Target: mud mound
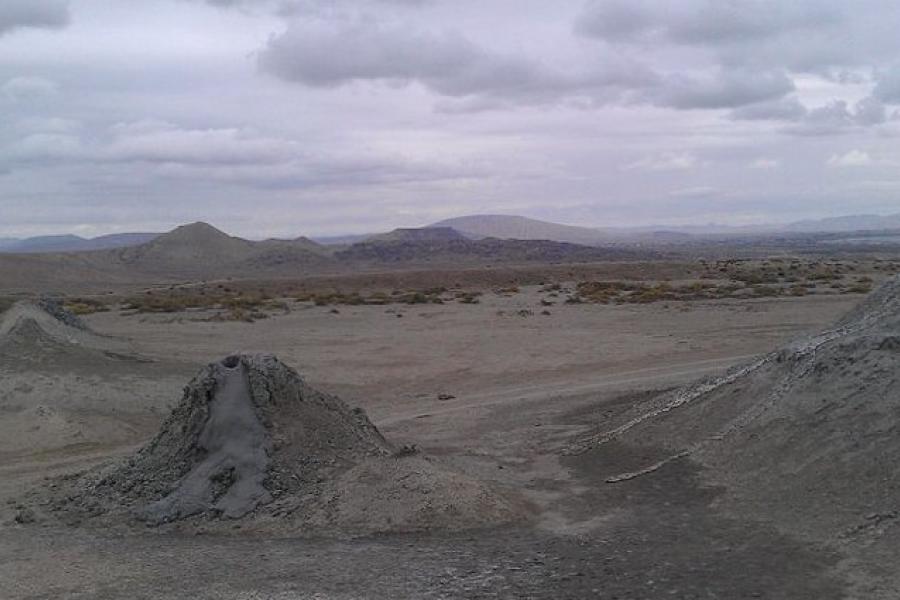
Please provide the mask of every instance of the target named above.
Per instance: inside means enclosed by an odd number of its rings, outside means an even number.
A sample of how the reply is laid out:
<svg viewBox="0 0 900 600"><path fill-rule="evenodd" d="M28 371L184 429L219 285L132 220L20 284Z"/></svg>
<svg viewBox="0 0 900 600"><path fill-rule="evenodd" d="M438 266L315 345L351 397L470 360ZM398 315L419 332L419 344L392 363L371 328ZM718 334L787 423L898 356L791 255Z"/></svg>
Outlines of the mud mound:
<svg viewBox="0 0 900 600"><path fill-rule="evenodd" d="M55 300L43 299L38 301L19 301L0 316L0 355L4 358L3 367L19 367L21 362L32 366L50 367L55 366L77 366L92 359L119 360L128 358L128 345L122 341L99 335L91 331L79 317L67 311ZM66 358L72 359L74 364L67 365Z"/></svg>
<svg viewBox="0 0 900 600"><path fill-rule="evenodd" d="M423 457L397 454L360 409L349 409L341 400L310 388L294 371L270 355L238 355L207 366L186 386L183 398L154 439L124 463L102 472L90 473L63 486L49 505L66 520L98 519L102 522L142 522L146 524L232 528L226 523L239 518L242 528L294 534L336 532L359 533L484 525L510 519L513 507L481 484L444 468Z"/></svg>
<svg viewBox="0 0 900 600"><path fill-rule="evenodd" d="M773 518L788 529L815 537L836 537L865 524L879 523L883 515L897 515L900 499L900 327L900 279L892 279L829 330L794 343L716 379L710 379L657 399L631 420L598 436L594 441L598 454L616 447L612 440L644 448L644 454L656 457L608 479L614 485L651 474L675 460L690 458L706 466L710 481L728 486L730 499L741 509L763 518Z"/></svg>
<svg viewBox="0 0 900 600"><path fill-rule="evenodd" d="M88 330L87 326L81 318L73 313L65 309L61 302L53 298L43 297L37 301L37 305L45 312L64 325L84 331Z"/></svg>
<svg viewBox="0 0 900 600"><path fill-rule="evenodd" d="M55 301L48 300L38 301L20 301L16 303L0 316L0 339L9 339L16 330L24 328L36 328L44 331L48 337L55 338L63 342L76 343L88 329L81 319L67 311Z"/></svg>
<svg viewBox="0 0 900 600"><path fill-rule="evenodd" d="M183 365L148 360L134 354L128 342L95 333L79 318L66 311L56 301L18 302L0 316L0 459L58 452L74 453L121 445L132 445L157 429L162 414L169 409L167 390L179 390L183 379L173 376L178 372L188 372Z"/></svg>

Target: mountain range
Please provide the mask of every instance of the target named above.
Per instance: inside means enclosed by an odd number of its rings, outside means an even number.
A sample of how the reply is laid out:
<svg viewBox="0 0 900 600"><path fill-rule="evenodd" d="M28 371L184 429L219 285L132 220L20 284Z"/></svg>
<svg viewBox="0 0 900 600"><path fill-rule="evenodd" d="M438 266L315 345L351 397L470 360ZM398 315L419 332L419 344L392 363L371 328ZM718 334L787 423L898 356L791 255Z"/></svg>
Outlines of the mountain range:
<svg viewBox="0 0 900 600"><path fill-rule="evenodd" d="M783 225L770 225L732 226L712 224L679 226L659 226L594 228L565 225L513 215L472 215L439 221L429 227L450 227L471 238L492 237L507 239L544 239L590 245L600 245L612 243L661 243L686 241L696 236L723 235L747 235L805 233L828 233L900 230L900 213L891 215L853 215L795 222Z"/></svg>
<svg viewBox="0 0 900 600"><path fill-rule="evenodd" d="M891 215L854 215L796 222L784 225L727 226L713 224L682 226L595 228L566 225L519 216L490 214L465 216L444 220L425 227L430 229L449 228L471 240L490 238L510 240L544 240L591 246L601 246L615 244L657 244L676 243L690 240L694 236L717 235L754 235L776 233L830 233L868 231L900 230L900 213ZM0 253L46 253L79 252L140 246L162 235L158 233L122 233L90 238L68 235L45 236L22 239L0 238ZM280 253L293 252L302 245L315 252L329 254L328 248L345 247L368 241L387 241L405 232L421 231L426 228L408 228L386 233L376 233L287 240L263 240L273 259Z"/></svg>
<svg viewBox="0 0 900 600"><path fill-rule="evenodd" d="M642 249L596 247L544 240L506 240L494 238L471 239L449 227L398 230L347 246L325 246L303 237L287 240L272 239L255 241L229 235L206 223L199 222L182 226L134 246L78 252L0 254L0 285L7 292L104 289L135 285L171 283L178 281L236 278L287 278L318 274L443 266L461 267L493 264L568 263L655 258L658 254Z"/></svg>
<svg viewBox="0 0 900 600"><path fill-rule="evenodd" d="M7 253L36 253L59 252L75 252L117 248L138 245L149 241L160 235L157 233L124 233L100 236L93 238L85 238L71 234L43 236L22 239L6 238L0 238L0 252Z"/></svg>
<svg viewBox="0 0 900 600"><path fill-rule="evenodd" d="M663 228L594 228L566 225L519 216L509 215L489 215L471 215L444 220L433 224L428 227L450 227L472 239L489 238L528 240L548 240L593 246L620 243L640 243L649 242L662 243L687 239L690 234Z"/></svg>

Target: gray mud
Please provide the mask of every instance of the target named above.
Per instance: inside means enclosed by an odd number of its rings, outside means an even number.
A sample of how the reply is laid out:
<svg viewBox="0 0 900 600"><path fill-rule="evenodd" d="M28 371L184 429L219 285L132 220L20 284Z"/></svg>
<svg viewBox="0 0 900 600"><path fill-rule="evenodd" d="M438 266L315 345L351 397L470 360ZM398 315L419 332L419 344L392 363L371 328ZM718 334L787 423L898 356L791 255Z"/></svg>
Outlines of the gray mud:
<svg viewBox="0 0 900 600"><path fill-rule="evenodd" d="M271 444L265 428L260 422L252 401L246 365L239 360L226 360L214 367L215 388L213 397L209 403L209 416L197 440L197 447L205 453L204 458L185 476L174 490L163 499L153 503L139 511L140 518L156 523L172 521L206 511L215 511L227 518L241 518L261 504L271 502L271 496L263 485L268 466Z"/></svg>

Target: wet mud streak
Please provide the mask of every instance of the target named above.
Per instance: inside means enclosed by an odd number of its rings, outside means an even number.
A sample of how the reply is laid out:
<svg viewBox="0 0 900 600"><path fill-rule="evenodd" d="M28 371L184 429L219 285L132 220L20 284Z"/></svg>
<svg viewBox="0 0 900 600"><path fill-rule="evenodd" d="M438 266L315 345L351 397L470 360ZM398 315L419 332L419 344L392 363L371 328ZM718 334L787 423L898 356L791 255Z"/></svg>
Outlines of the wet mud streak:
<svg viewBox="0 0 900 600"><path fill-rule="evenodd" d="M269 445L267 433L256 413L250 390L247 368L242 362L226 359L216 367L214 396L209 405L209 417L197 441L198 448L206 453L206 457L189 472L169 495L145 508L142 517L152 522L165 522L212 510L228 518L240 518L261 504L271 502L271 496L263 486L269 460Z"/></svg>

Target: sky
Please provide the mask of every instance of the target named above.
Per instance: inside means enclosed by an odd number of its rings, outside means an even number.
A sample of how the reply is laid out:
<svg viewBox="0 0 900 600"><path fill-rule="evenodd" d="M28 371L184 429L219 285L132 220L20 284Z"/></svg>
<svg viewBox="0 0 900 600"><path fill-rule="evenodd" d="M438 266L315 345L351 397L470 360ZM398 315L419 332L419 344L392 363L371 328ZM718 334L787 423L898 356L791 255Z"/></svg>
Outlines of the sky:
<svg viewBox="0 0 900 600"><path fill-rule="evenodd" d="M199 219L246 237L330 235L379 231L473 213L515 214L585 226L760 224L851 214L900 213L900 3L888 0L243 0L1 0L0 5L0 238L69 232L87 236L127 231L161 231Z"/></svg>

